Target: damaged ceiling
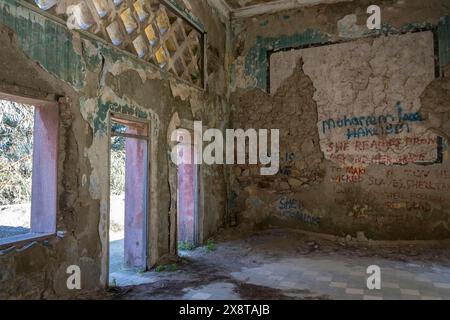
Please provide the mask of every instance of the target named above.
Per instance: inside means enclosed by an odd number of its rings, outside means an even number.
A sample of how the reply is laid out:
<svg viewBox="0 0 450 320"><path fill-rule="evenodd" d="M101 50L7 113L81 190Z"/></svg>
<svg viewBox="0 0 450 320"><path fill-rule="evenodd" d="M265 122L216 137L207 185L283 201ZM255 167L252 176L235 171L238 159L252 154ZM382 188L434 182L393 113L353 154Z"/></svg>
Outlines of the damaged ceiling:
<svg viewBox="0 0 450 320"><path fill-rule="evenodd" d="M308 6L311 6L321 4L328 4L340 2L351 2L355 0L212 0L213 3L216 2L220 3L220 7L225 7L230 15L234 18L246 18L258 15L277 12L287 10Z"/></svg>
<svg viewBox="0 0 450 320"><path fill-rule="evenodd" d="M287 5L295 6L295 5L299 6L312 5L327 3L340 2L345 0L224 0L232 10L254 7L261 6L259 7L272 6L278 6L283 7ZM346 0L351 1L353 0Z"/></svg>
<svg viewBox="0 0 450 320"><path fill-rule="evenodd" d="M273 2L280 2L277 0L225 0L232 9L237 9L251 6L265 4Z"/></svg>

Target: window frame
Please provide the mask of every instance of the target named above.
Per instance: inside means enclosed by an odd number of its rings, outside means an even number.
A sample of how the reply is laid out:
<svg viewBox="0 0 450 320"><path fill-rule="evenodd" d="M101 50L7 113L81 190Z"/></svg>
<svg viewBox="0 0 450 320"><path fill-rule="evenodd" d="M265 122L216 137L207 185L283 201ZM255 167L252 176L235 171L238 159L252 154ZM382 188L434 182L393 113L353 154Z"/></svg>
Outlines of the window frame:
<svg viewBox="0 0 450 320"><path fill-rule="evenodd" d="M35 108L33 124L33 128L32 181L31 194L30 229L29 233L0 239L0 250L4 250L13 247L23 247L34 242L47 240L56 236L57 234L58 198L58 179L59 149L60 115L59 117L60 103L56 100L30 97L28 96L8 93L0 90L0 100L11 101L20 104L30 105ZM36 135L36 129L37 109L43 110L46 108L52 108L53 117L58 121L53 126L51 133L55 134L52 147L54 153L54 157L51 169L54 170L52 180L54 191L52 198L52 202L50 205L54 208L54 212L44 212L34 209L33 199L36 194L35 178L35 165L36 155L35 151ZM38 212L43 215L47 220L52 219L51 232L33 232L33 216Z"/></svg>

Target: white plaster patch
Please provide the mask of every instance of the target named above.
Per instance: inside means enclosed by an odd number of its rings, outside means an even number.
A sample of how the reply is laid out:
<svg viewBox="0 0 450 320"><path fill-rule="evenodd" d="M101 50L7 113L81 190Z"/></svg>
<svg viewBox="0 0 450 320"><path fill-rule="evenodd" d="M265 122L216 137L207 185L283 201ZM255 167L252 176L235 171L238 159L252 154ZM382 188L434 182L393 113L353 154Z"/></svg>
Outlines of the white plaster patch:
<svg viewBox="0 0 450 320"><path fill-rule="evenodd" d="M318 126L322 151L326 158L342 166L367 166L373 164L396 164L436 162L438 154L438 136L427 131L423 117L420 113L420 96L429 83L434 80L434 54L433 35L430 31L411 34L365 39L352 42L277 53L271 56L271 87L274 93L292 73L301 57L304 62L303 67L305 74L311 78L316 89L314 96L317 106L319 119Z"/></svg>
<svg viewBox="0 0 450 320"><path fill-rule="evenodd" d="M88 56L97 56L98 54L98 49L92 42L92 41L85 40L84 42L83 40L83 46L85 51ZM77 34L79 38L78 32L73 34Z"/></svg>
<svg viewBox="0 0 450 320"><path fill-rule="evenodd" d="M113 64L111 68L108 70L111 74L115 76L119 75L124 72L130 70L136 71L139 75L143 83L148 79L161 79L161 75L160 72L154 72L148 73L142 68L137 67L137 65L128 60L124 60L124 61L117 62Z"/></svg>
<svg viewBox="0 0 450 320"><path fill-rule="evenodd" d="M167 138L168 144L169 144L171 148L177 143L172 141L172 134L176 129L180 127L181 123L181 121L177 112L175 112L172 117L168 127L167 134Z"/></svg>
<svg viewBox="0 0 450 320"><path fill-rule="evenodd" d="M367 31L367 27L365 26L358 26L357 23L357 16L354 14L349 14L351 15L346 15L343 19L339 20L337 24L338 28L339 36L343 37L354 38L363 36L366 31Z"/></svg>
<svg viewBox="0 0 450 320"><path fill-rule="evenodd" d="M68 29L73 30L77 30L81 29L78 23L75 15L76 11L76 5L71 5L67 7L66 12L67 17L66 21L66 25Z"/></svg>
<svg viewBox="0 0 450 320"><path fill-rule="evenodd" d="M101 186L105 186L109 185L107 170L108 170L108 161L107 157L109 153L108 148L109 144L107 140L107 136L103 135L95 135L91 147L87 151L88 157L92 166L92 171L90 177L89 191L91 196L94 200L98 200L103 198L106 193L103 189L107 189Z"/></svg>
<svg viewBox="0 0 450 320"><path fill-rule="evenodd" d="M204 105L204 100L200 97L197 95L192 95L190 100L191 108L193 115L195 116L197 113L198 112L202 110Z"/></svg>
<svg viewBox="0 0 450 320"><path fill-rule="evenodd" d="M92 129L94 128L92 121L94 117L97 110L97 99L93 98L80 102L80 110L82 115L84 119L88 122Z"/></svg>
<svg viewBox="0 0 450 320"><path fill-rule="evenodd" d="M232 81L231 90L233 91L237 91L237 89L242 89L254 87L256 86L257 82L256 78L246 73L245 68L245 57L240 57L238 58L237 58L234 64L234 73Z"/></svg>
<svg viewBox="0 0 450 320"><path fill-rule="evenodd" d="M115 92L109 87L105 87L102 91L101 96L101 101L109 101L114 102L120 105L127 105L134 108L141 113L147 114L147 119L153 121L153 135L159 136L160 119L157 113L150 109L140 108L138 103L132 99L128 98L128 97L124 99L117 96ZM131 116L137 116L137 114Z"/></svg>
<svg viewBox="0 0 450 320"><path fill-rule="evenodd" d="M173 97L179 97L182 101L186 101L192 94L192 90L194 90L189 86L183 83L180 83L170 82L170 86Z"/></svg>

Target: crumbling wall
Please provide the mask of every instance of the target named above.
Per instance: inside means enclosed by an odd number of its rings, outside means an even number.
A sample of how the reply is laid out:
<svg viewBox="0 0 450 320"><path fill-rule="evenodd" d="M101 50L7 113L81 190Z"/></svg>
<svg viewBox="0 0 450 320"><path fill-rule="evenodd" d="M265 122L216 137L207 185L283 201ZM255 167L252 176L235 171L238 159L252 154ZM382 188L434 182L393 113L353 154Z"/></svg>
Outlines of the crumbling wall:
<svg viewBox="0 0 450 320"><path fill-rule="evenodd" d="M170 225L176 225L176 216L169 214L176 189L170 183L169 171L171 150L167 140L170 121L175 113L185 120L202 120L205 125L223 127L228 106L224 93L224 56L225 44L218 38L208 46L208 58L217 61L216 66L208 71L211 78L207 91L186 84L150 65L79 33L10 0L1 0L0 5L0 63L2 70L0 77L0 90L13 94L30 96L36 99L66 97L61 107L60 145L59 149L57 230L60 236L32 243L22 248L11 248L0 252L0 298L40 298L63 297L103 288L106 284L107 269L108 169L108 113L115 112L147 120L152 124L151 140L149 243L149 267L170 255L176 254L176 235L170 232ZM201 179L206 188L213 184L216 192L204 194L203 235L207 237L223 224L225 211L225 183L221 168L215 167L202 171ZM206 31L219 32L219 24L206 4L197 4L194 13L206 23ZM81 267L82 291L68 291L66 269L72 264Z"/></svg>
<svg viewBox="0 0 450 320"><path fill-rule="evenodd" d="M281 165L279 174L275 176L261 176L259 166L236 165L233 170L236 186L235 193L240 195L233 209L239 212L238 223L260 223L269 218L283 205L286 196L301 192L321 183L325 174L318 132L316 127L317 119L317 106L313 98L314 88L311 79L304 74L301 60L299 64L295 69L292 76L288 78L273 97L265 94L256 89L234 96L232 103L238 107L233 114L233 123L236 128L251 129L280 129L280 159ZM307 221L311 216L305 212L298 212L298 217L294 217L295 212L285 212L287 218L292 217Z"/></svg>
<svg viewBox="0 0 450 320"><path fill-rule="evenodd" d="M233 21L232 123L235 128L280 129L280 171L275 177L262 177L255 166L235 166L230 182L233 193L233 211L241 225L279 225L362 239L437 239L450 237L450 216L448 194L450 186L448 151L448 102L450 98L446 78L435 79L449 61L448 1L433 1L432 9L418 1L374 1L377 3L341 3L316 6ZM382 9L383 28L381 32L368 31L366 10L369 4L379 4Z"/></svg>

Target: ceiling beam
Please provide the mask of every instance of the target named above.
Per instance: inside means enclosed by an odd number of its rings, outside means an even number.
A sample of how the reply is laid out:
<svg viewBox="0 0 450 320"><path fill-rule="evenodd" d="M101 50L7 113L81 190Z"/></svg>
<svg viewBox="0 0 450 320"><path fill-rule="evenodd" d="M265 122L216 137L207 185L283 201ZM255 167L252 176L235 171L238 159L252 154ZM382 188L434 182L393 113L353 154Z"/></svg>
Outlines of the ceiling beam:
<svg viewBox="0 0 450 320"><path fill-rule="evenodd" d="M274 13L282 11L294 9L299 8L312 6L320 4L329 4L341 2L351 2L355 0L278 0L263 4L259 4L241 8L232 10L231 15L231 19L240 19L247 18L259 15Z"/></svg>
<svg viewBox="0 0 450 320"><path fill-rule="evenodd" d="M229 21L231 17L232 8L229 5L226 0L207 0L208 4L212 7L215 8L221 17L224 18Z"/></svg>

